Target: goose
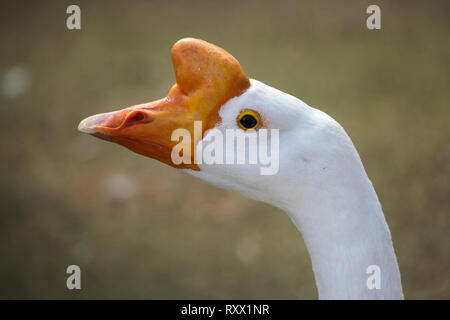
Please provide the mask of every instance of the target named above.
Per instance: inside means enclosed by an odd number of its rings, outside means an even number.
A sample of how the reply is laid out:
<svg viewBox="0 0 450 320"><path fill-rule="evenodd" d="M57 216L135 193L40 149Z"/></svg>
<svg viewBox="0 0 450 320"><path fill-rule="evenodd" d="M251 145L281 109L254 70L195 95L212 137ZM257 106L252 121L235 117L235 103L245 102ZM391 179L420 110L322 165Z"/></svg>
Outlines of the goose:
<svg viewBox="0 0 450 320"><path fill-rule="evenodd" d="M256 80L248 78L235 58L222 48L196 38L184 38L174 44L171 53L176 80L166 97L152 102L132 106L116 111L90 116L79 123L78 130L104 140L119 144L137 153L160 161L220 188L229 189L255 200L264 202L281 209L290 217L302 236L310 256L319 299L404 299L399 269L389 229L376 193L351 140L342 127L332 118L325 113L309 106L299 99ZM195 161L201 144L212 140L212 132L225 132L230 129L244 132L248 130L255 132L265 129L278 129L279 159L278 169L275 174L265 175L258 170L263 164L241 164L231 165ZM181 129L195 137L189 141L193 151L182 156L189 161L178 162L173 160L172 151L180 140L173 139L173 131ZM196 134L194 126L196 121L202 121L200 135Z"/></svg>

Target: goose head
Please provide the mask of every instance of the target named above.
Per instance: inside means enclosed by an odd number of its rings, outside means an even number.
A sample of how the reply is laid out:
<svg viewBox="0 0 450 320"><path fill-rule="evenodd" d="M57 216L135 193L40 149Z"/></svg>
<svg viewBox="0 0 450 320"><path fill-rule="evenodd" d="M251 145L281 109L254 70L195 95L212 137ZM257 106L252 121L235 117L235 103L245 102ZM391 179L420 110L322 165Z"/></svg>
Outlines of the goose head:
<svg viewBox="0 0 450 320"><path fill-rule="evenodd" d="M251 198L278 206L297 200L299 188L320 185L322 176L335 166L330 160L329 153L347 145L346 136L342 128L331 118L324 113L307 105L297 98L255 80L248 78L235 58L223 49L202 40L187 38L179 41L172 47L172 57L176 78L176 83L165 98L153 102L136 105L120 110L88 117L79 124L79 130L105 140L120 144L138 153L157 160L179 169L221 188L230 189ZM172 151L182 139L174 139L174 132L180 129L187 133L191 149L184 149L183 159L188 161L176 162L172 156ZM210 162L197 160L220 139L224 139L218 151L223 161ZM257 135L256 163L249 161L249 142L252 135ZM241 133L247 140L245 146L231 140L233 150L227 149L227 133L232 132L235 140ZM239 154L245 154L244 163L238 163ZM232 162L226 160L227 152L232 152ZM197 120L200 124L200 129L194 125Z"/></svg>
<svg viewBox="0 0 450 320"><path fill-rule="evenodd" d="M165 98L153 102L136 105L112 112L95 115L80 121L79 130L105 140L117 143L145 156L155 159L186 172L216 186L235 191L253 199L265 202L280 208L287 213L301 232L310 254L320 298L329 299L403 299L399 272L389 230L375 192L366 174L357 152L343 128L329 116L294 97L255 80L248 78L235 58L219 47L198 39L187 38L179 41L172 47L172 58L175 71L176 83ZM382 291L368 290L366 270L374 264L383 272L381 283Z"/></svg>

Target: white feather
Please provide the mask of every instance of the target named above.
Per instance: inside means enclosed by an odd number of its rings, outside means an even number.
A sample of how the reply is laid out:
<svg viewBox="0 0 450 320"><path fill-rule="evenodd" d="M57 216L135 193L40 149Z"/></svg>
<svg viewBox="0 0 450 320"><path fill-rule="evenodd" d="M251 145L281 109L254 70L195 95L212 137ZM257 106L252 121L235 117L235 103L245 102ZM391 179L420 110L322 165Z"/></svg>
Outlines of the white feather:
<svg viewBox="0 0 450 320"><path fill-rule="evenodd" d="M347 134L337 122L321 111L310 107L299 99L252 79L250 88L240 96L232 99L222 106L220 110L221 122L215 128L222 131L224 135L226 129L238 129L236 118L243 109L254 109L261 115L264 125L268 128L276 128L280 130L279 139L280 150L279 161L279 172L271 176L261 176L258 165L214 165L199 164L200 171L185 170L190 174L219 187L236 191L250 198L268 203L284 210L291 218L303 236L310 255L320 299L403 299L400 275L389 231L379 201L371 183L367 176L358 154ZM381 289L369 289L366 284L369 275L365 272L370 265L378 265L381 271Z"/></svg>

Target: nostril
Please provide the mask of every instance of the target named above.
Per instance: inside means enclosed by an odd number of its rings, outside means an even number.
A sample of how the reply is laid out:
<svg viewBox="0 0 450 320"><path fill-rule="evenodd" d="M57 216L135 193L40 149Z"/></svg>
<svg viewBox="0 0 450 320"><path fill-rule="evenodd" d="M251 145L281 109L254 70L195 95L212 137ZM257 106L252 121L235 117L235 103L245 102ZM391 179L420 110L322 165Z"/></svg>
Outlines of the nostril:
<svg viewBox="0 0 450 320"><path fill-rule="evenodd" d="M143 121L146 117L146 115L144 113L140 112L135 112L133 115L127 118L125 126L127 126Z"/></svg>

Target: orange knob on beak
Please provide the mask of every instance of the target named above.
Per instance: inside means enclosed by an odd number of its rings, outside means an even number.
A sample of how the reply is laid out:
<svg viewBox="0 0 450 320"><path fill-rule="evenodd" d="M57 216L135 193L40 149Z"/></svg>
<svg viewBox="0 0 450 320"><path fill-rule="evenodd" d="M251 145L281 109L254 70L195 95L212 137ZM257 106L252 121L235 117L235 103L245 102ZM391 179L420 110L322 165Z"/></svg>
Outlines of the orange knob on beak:
<svg viewBox="0 0 450 320"><path fill-rule="evenodd" d="M202 134L220 122L219 109L228 100L243 93L250 85L249 79L242 70L237 60L223 49L204 41L191 38L179 40L172 48L172 57L176 78L176 83L165 98L152 102L133 106L117 111L95 115L87 118L80 122L78 129L97 137L120 144L137 153L153 158L177 168L187 168L195 170L200 170L194 162L195 156L195 145L198 141L194 141L194 121L202 121ZM188 130L191 134L191 163L174 164L171 159L171 150L179 141L172 141L171 136L173 131L180 128Z"/></svg>

